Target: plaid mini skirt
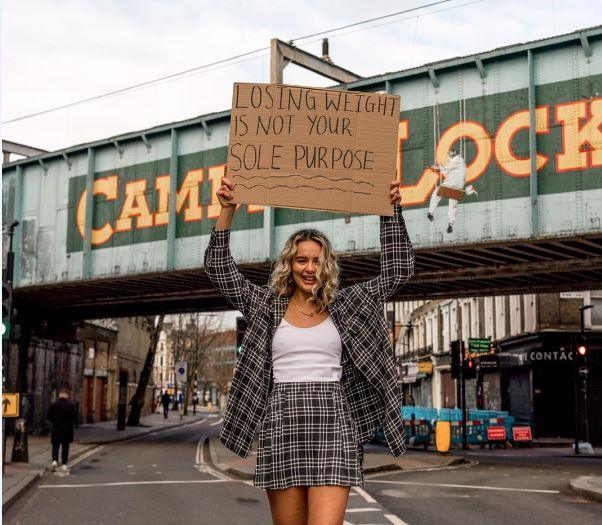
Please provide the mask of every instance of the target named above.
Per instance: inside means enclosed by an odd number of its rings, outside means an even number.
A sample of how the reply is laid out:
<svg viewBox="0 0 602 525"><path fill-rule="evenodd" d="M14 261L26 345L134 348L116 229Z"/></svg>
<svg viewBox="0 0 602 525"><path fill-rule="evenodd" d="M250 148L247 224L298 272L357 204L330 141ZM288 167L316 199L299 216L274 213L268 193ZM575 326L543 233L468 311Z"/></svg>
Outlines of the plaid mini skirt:
<svg viewBox="0 0 602 525"><path fill-rule="evenodd" d="M284 489L294 486L328 485L357 486L364 484L363 461L363 448L359 443L357 429L339 381L276 382L269 396L264 418L260 426L256 466L253 485L265 489Z"/></svg>

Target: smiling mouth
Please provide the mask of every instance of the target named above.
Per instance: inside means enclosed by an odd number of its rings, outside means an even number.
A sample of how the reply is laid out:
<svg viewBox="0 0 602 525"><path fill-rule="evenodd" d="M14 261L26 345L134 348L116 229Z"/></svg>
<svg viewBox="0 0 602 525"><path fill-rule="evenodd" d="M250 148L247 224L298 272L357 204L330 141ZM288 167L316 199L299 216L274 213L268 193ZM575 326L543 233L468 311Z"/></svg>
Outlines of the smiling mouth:
<svg viewBox="0 0 602 525"><path fill-rule="evenodd" d="M306 277L302 276L302 279L305 283L310 284L314 284L317 282L315 277Z"/></svg>

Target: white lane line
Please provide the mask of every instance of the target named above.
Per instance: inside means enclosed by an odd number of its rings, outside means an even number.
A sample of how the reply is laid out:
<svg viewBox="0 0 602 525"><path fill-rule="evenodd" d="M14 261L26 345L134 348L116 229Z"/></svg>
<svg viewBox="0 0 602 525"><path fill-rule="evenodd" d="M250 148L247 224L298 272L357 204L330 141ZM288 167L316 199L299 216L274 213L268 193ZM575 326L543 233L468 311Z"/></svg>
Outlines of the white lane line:
<svg viewBox="0 0 602 525"><path fill-rule="evenodd" d="M346 512L347 513L368 512L378 512L382 509L376 508L356 508L352 509L347 509Z"/></svg>
<svg viewBox="0 0 602 525"><path fill-rule="evenodd" d="M392 523L395 525L408 525L407 523L395 515L389 514L385 514L385 518L386 518Z"/></svg>
<svg viewBox="0 0 602 525"><path fill-rule="evenodd" d="M218 421L212 423L211 422L209 426L216 426L222 423L224 419L223 417L218 420Z"/></svg>
<svg viewBox="0 0 602 525"><path fill-rule="evenodd" d="M353 490L358 494L362 496L367 502L372 503L377 503L377 501L369 495L369 494L359 487L353 487ZM356 494L352 494L350 495L354 495Z"/></svg>
<svg viewBox="0 0 602 525"><path fill-rule="evenodd" d="M452 488L461 488L465 489L467 488L485 490L511 491L518 492L538 493L557 494L561 491L558 490L534 489L528 489L504 487L486 486L481 486L457 484L427 483L421 482L417 482L386 480L373 480L369 479L368 481L372 483L401 484L401 485L434 486Z"/></svg>
<svg viewBox="0 0 602 525"><path fill-rule="evenodd" d="M173 484L193 484L216 483L222 482L225 480L214 479L209 480L168 480L146 481L119 482L101 483L79 484L67 484L45 485L39 485L39 488L53 489L58 488L78 488L101 487L126 486L131 485L150 485Z"/></svg>

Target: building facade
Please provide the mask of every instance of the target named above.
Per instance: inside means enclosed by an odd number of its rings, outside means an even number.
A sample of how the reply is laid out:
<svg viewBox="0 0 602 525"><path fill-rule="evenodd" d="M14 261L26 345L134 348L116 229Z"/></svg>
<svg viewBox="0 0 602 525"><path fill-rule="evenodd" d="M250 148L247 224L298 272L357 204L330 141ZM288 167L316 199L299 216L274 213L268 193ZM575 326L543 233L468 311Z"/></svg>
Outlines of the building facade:
<svg viewBox="0 0 602 525"><path fill-rule="evenodd" d="M451 375L450 342L459 339L467 350L471 338L490 339L492 351L477 360L477 378L466 382L467 407L496 410L508 410L518 423L531 425L536 437L573 437L574 431L575 391L573 357L580 338L581 322L580 306L592 304L594 308L583 311L584 331L588 347L585 409L588 414L589 427L582 429L582 438L587 433L592 442L602 442L602 349L602 291L576 293L532 294L454 299L450 300L401 302L389 306L389 319L396 319L395 342L396 360L405 403L440 408L459 407L459 384Z"/></svg>

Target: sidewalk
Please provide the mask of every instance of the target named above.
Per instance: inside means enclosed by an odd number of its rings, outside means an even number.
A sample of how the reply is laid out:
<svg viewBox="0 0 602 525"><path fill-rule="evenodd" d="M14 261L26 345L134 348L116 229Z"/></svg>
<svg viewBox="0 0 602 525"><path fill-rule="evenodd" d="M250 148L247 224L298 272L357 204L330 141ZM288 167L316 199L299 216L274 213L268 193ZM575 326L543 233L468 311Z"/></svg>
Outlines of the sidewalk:
<svg viewBox="0 0 602 525"><path fill-rule="evenodd" d="M192 415L192 409L189 410L189 414L181 420L176 412L170 412L168 419L164 419L162 414L153 414L141 417L141 427L127 427L122 431L116 430L116 421L110 421L81 425L75 430L75 441L71 444L69 466L85 453L99 445L122 441L164 430L193 423L210 413L219 414L219 409L214 409L209 411L204 407L197 407L197 416ZM47 467L51 462L51 449L49 436L40 436L28 435L29 463L10 463L13 441L12 436L7 436L6 462L5 469L2 479L2 506L3 512L32 486L36 483L45 472Z"/></svg>
<svg viewBox="0 0 602 525"><path fill-rule="evenodd" d="M370 444L364 445L363 464L364 473L368 473L389 470L418 470L432 468L438 468L467 463L464 457L451 455L442 455L438 453L419 452L408 450L400 459L395 459L386 447ZM243 479L253 479L256 460L257 447L258 443L254 441L247 457L243 459L224 447L217 437L206 438L205 444L209 451L209 461L212 467L227 474Z"/></svg>
<svg viewBox="0 0 602 525"><path fill-rule="evenodd" d="M602 476L582 476L570 481L569 486L574 492L584 497L600 502L602 502Z"/></svg>

